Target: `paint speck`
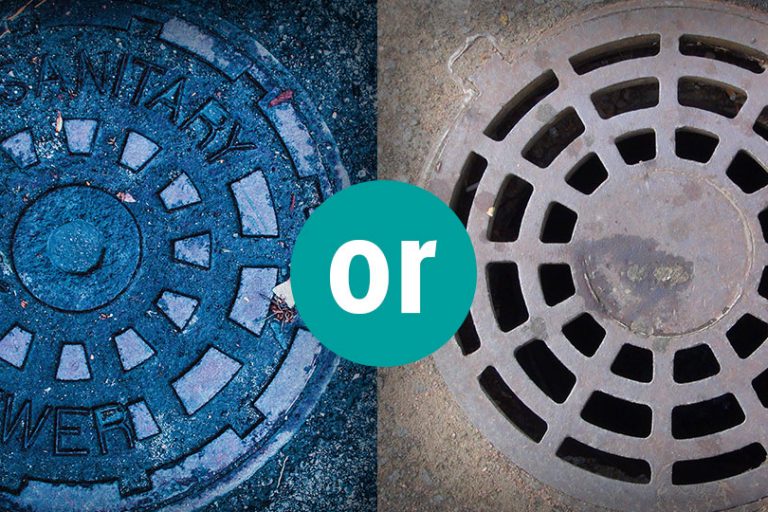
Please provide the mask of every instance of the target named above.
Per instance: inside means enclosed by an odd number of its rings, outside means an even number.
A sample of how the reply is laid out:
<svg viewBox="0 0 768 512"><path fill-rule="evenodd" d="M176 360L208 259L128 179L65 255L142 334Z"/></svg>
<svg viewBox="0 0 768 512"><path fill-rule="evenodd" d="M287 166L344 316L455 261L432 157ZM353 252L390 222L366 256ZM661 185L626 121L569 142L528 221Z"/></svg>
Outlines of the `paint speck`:
<svg viewBox="0 0 768 512"><path fill-rule="evenodd" d="M289 89L282 92L269 102L269 107L274 107L286 102L292 99L294 95L294 91Z"/></svg>
<svg viewBox="0 0 768 512"><path fill-rule="evenodd" d="M125 192L119 192L115 195L121 202L128 203L135 203L137 202L135 198L129 193Z"/></svg>

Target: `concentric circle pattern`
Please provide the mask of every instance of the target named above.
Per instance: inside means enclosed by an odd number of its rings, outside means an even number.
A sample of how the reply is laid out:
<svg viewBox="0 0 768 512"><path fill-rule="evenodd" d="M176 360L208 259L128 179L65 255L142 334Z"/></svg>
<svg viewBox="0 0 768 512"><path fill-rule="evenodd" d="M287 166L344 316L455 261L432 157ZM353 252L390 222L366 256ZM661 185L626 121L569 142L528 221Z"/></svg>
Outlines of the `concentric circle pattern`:
<svg viewBox="0 0 768 512"><path fill-rule="evenodd" d="M169 13L164 2L50 2L36 2L12 16L0 41L0 287L0 507L5 510L111 510L188 509L206 503L254 473L291 437L322 393L337 360L283 310L286 306L273 296L273 288L288 279L288 262L295 238L310 212L347 181L333 140L303 90L257 42L226 23L190 6Z"/></svg>
<svg viewBox="0 0 768 512"><path fill-rule="evenodd" d="M141 237L135 220L128 209L114 196L90 186L67 186L55 189L33 202L20 218L14 234L12 251L15 270L23 284L31 294L49 306L66 311L87 311L103 306L115 298L126 289L138 267L141 253Z"/></svg>
<svg viewBox="0 0 768 512"><path fill-rule="evenodd" d="M478 428L517 464L549 484L594 504L629 510L721 510L766 496L768 435L768 186L768 35L764 14L703 2L636 2L605 8L548 35L508 61L495 55L473 79L478 93L444 141L429 186L456 210L474 241L478 262L478 289L472 310L452 343L435 355L441 373Z"/></svg>

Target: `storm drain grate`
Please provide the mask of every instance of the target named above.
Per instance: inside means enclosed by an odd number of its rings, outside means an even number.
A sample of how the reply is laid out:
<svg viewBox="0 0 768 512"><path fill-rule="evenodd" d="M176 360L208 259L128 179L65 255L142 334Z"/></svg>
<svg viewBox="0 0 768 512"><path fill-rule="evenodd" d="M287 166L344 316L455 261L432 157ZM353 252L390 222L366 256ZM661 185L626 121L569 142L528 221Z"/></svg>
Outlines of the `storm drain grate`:
<svg viewBox="0 0 768 512"><path fill-rule="evenodd" d="M11 18L1 43L4 60L0 64L0 460L0 510L108 510L197 509L249 477L288 441L320 397L338 361L295 321L287 305L272 295L275 286L287 280L291 248L309 212L347 181L333 140L303 90L255 40L193 5L173 14L161 9L162 2L81 2L30 3Z"/></svg>
<svg viewBox="0 0 768 512"><path fill-rule="evenodd" d="M766 494L768 433L768 284L768 170L768 93L763 85L768 61L765 15L730 7L692 3L650 5L646 2L610 8L569 26L528 49L511 65L496 56L473 80L481 93L446 138L430 187L452 205L474 240L478 261L478 291L471 311L452 343L436 355L440 370L475 423L509 458L539 478L577 497L616 509L717 510L760 499Z"/></svg>

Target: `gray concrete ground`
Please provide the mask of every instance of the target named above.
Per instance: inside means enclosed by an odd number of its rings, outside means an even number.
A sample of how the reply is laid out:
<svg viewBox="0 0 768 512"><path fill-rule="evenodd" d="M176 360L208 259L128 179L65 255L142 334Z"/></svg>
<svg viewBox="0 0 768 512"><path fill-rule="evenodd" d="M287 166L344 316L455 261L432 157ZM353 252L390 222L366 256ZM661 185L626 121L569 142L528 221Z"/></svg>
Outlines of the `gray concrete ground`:
<svg viewBox="0 0 768 512"><path fill-rule="evenodd" d="M604 2L523 0L519 1L468 1L384 0L379 2L379 155L379 178L417 182L443 132L448 129L461 107L463 91L448 71L448 58L474 34L492 35L505 56L513 60L516 49L534 39L547 29ZM451 396L430 359L410 366L379 371L379 470L378 503L380 512L401 512L416 511L485 512L602 510L577 501L541 484L513 465L490 445L472 425ZM756 504L742 510L768 510L768 506ZM767 7L767 2L737 2L746 5Z"/></svg>

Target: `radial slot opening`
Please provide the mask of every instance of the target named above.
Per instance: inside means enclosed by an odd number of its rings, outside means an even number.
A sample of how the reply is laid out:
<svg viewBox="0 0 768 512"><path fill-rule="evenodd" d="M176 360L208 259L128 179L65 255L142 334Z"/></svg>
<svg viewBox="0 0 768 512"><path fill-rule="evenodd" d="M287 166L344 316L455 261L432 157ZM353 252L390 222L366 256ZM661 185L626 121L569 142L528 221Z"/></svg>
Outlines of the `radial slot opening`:
<svg viewBox="0 0 768 512"><path fill-rule="evenodd" d="M531 380L550 398L557 403L564 403L576 383L576 377L555 355L542 340L534 340L515 350L515 357L522 368Z"/></svg>
<svg viewBox="0 0 768 512"><path fill-rule="evenodd" d="M512 242L518 239L525 211L533 192L533 187L529 183L515 175L511 175L506 178L501 190L496 199L493 213L489 225L489 240L499 242Z"/></svg>
<svg viewBox="0 0 768 512"><path fill-rule="evenodd" d="M736 155L726 171L726 175L744 192L748 194L754 193L768 185L768 172L753 158L745 151L741 150Z"/></svg>
<svg viewBox="0 0 768 512"><path fill-rule="evenodd" d="M600 391L594 391L588 400L581 413L582 419L601 428L632 437L643 438L650 436L652 425L652 411L649 406L625 400Z"/></svg>
<svg viewBox="0 0 768 512"><path fill-rule="evenodd" d="M480 181L487 167L487 159L471 151L462 169L461 174L456 186L450 203L451 207L462 222L466 226L473 201Z"/></svg>
<svg viewBox="0 0 768 512"><path fill-rule="evenodd" d="M574 211L559 203L555 202L550 205L547 211L540 238L543 243L567 243L571 241L577 220L577 215Z"/></svg>
<svg viewBox="0 0 768 512"><path fill-rule="evenodd" d="M566 264L544 264L539 267L539 276L545 301L548 306L554 306L566 300L575 294L575 287L570 266Z"/></svg>
<svg viewBox="0 0 768 512"><path fill-rule="evenodd" d="M750 314L745 314L727 331L726 336L728 340L739 357L743 359L747 358L759 348L768 337L768 323Z"/></svg>
<svg viewBox="0 0 768 512"><path fill-rule="evenodd" d="M768 408L768 368L760 374L752 381L752 385L761 403L764 407Z"/></svg>
<svg viewBox="0 0 768 512"><path fill-rule="evenodd" d="M762 273L758 288L758 294L762 297L768 299L768 265L763 269Z"/></svg>
<svg viewBox="0 0 768 512"><path fill-rule="evenodd" d="M679 49L682 54L688 56L693 56L711 59L731 64L758 74L762 73L765 69L768 61L768 56L752 48L728 40L698 35L683 35L680 39Z"/></svg>
<svg viewBox="0 0 768 512"><path fill-rule="evenodd" d="M678 82L678 102L682 105L712 112L731 119L736 117L746 101L747 96L745 92L731 85L699 77L683 77Z"/></svg>
<svg viewBox="0 0 768 512"><path fill-rule="evenodd" d="M733 394L727 394L708 400L691 404L675 406L672 411L672 434L675 439L689 439L706 436L732 428L742 423L746 418L737 400Z"/></svg>
<svg viewBox="0 0 768 512"><path fill-rule="evenodd" d="M588 313L584 313L563 326L562 331L565 336L574 347L587 357L590 357L594 355L606 336L606 332L598 322Z"/></svg>
<svg viewBox="0 0 768 512"><path fill-rule="evenodd" d="M681 158L698 162L705 163L709 161L714 153L719 142L718 138L710 134L689 128L677 129L675 135L675 151L677 156Z"/></svg>
<svg viewBox="0 0 768 512"><path fill-rule="evenodd" d="M659 83L656 78L648 77L613 85L600 90L591 95L592 102L601 118L606 119L628 112L650 108L657 106L659 102Z"/></svg>
<svg viewBox="0 0 768 512"><path fill-rule="evenodd" d="M500 329L506 333L528 321L529 315L522 292L517 264L509 262L489 263L487 270L488 285L495 316Z"/></svg>
<svg viewBox="0 0 768 512"><path fill-rule="evenodd" d="M519 398L509 387L495 368L487 367L479 377L479 383L485 393L501 413L515 426L529 438L537 443L541 441L548 428L546 422L542 419L527 406Z"/></svg>
<svg viewBox="0 0 768 512"><path fill-rule="evenodd" d="M690 485L716 481L739 475L762 465L766 459L766 452L760 444L754 443L741 449L707 458L681 461L675 462L672 467L672 484L677 485Z"/></svg>
<svg viewBox="0 0 768 512"><path fill-rule="evenodd" d="M459 328L455 336L456 341L464 356L469 355L480 349L481 343L471 313L468 313L462 324Z"/></svg>
<svg viewBox="0 0 768 512"><path fill-rule="evenodd" d="M720 370L720 366L714 354L708 345L702 344L690 348L678 350L674 355L673 366L673 377L675 382L680 383L688 383L698 381L716 375Z"/></svg>
<svg viewBox="0 0 768 512"><path fill-rule="evenodd" d="M590 195L608 178L608 174L607 170L602 162L596 154L593 153L588 156L566 176L566 183L573 188L586 195Z"/></svg>
<svg viewBox="0 0 768 512"><path fill-rule="evenodd" d="M522 118L544 99L557 89L559 83L554 73L550 70L544 73L524 88L507 103L494 118L484 131L485 135L494 140L499 141L504 140Z"/></svg>
<svg viewBox="0 0 768 512"><path fill-rule="evenodd" d="M624 161L629 165L637 164L646 161L653 160L656 156L656 139L654 130L642 130L616 139L616 146Z"/></svg>
<svg viewBox="0 0 768 512"><path fill-rule="evenodd" d="M547 168L562 151L582 134L585 132L585 127L574 108L567 108L556 116L553 120L538 132L525 147L522 154L524 158L540 168Z"/></svg>
<svg viewBox="0 0 768 512"><path fill-rule="evenodd" d="M622 346L611 367L611 371L615 374L622 377L639 382L648 383L652 381L653 375L653 354L650 350L628 344Z"/></svg>
<svg viewBox="0 0 768 512"><path fill-rule="evenodd" d="M758 219L761 227L761 231L763 236L764 241L768 243L768 209L767 209L758 214Z"/></svg>
<svg viewBox="0 0 768 512"><path fill-rule="evenodd" d="M569 437L564 440L556 453L557 457L581 469L615 480L641 484L646 484L650 482L651 474L650 464L644 460L629 458L599 450Z"/></svg>
<svg viewBox="0 0 768 512"><path fill-rule="evenodd" d="M768 107L764 107L753 126L753 130L762 138L768 141Z"/></svg>
<svg viewBox="0 0 768 512"><path fill-rule="evenodd" d="M582 75L605 66L628 60L658 55L660 51L660 34L651 34L626 38L598 46L573 56L569 60L576 74Z"/></svg>

